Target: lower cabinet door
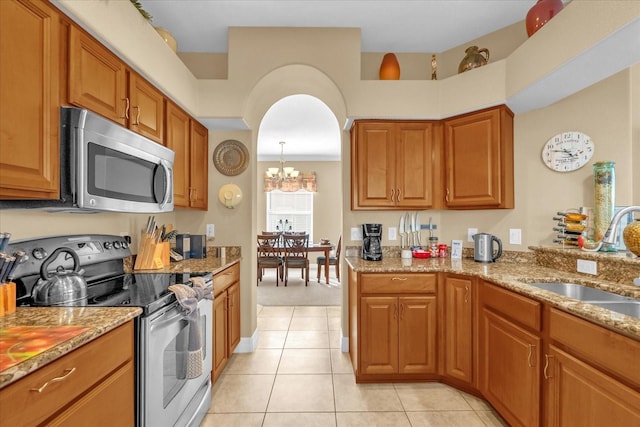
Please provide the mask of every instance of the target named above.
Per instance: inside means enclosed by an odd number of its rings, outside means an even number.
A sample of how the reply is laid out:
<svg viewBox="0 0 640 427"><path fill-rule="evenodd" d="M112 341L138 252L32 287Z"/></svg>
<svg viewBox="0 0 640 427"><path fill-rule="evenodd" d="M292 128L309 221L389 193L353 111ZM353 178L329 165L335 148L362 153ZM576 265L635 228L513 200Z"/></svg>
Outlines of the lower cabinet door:
<svg viewBox="0 0 640 427"><path fill-rule="evenodd" d="M540 419L540 365L539 360L540 338L506 319L483 307L481 316L480 335L481 369L480 390L486 399L492 404L511 426L538 426Z"/></svg>
<svg viewBox="0 0 640 427"><path fill-rule="evenodd" d="M214 304L214 308L213 315L214 319L213 332L213 367L212 380L214 381L219 375L226 364L228 357L227 349L228 347L228 341L227 330L228 326L227 321L227 292L225 291L220 294L215 296L213 304Z"/></svg>
<svg viewBox="0 0 640 427"><path fill-rule="evenodd" d="M360 304L361 322L360 335L360 374L393 374L398 372L398 297L362 297Z"/></svg>
<svg viewBox="0 0 640 427"><path fill-rule="evenodd" d="M240 320L241 316L240 309L240 283L237 282L228 288L228 348L228 356L230 357L240 341L241 335L240 328L241 324Z"/></svg>
<svg viewBox="0 0 640 427"><path fill-rule="evenodd" d="M544 372L547 392L546 401L546 421L543 425L552 426L574 426L589 427L612 426L640 426L640 392L624 385L588 364L551 345L546 360Z"/></svg>
<svg viewBox="0 0 640 427"><path fill-rule="evenodd" d="M437 337L436 320L437 309L435 296L428 297L399 297L399 368L398 372L402 374L435 373L437 368L436 360L437 352L436 341Z"/></svg>

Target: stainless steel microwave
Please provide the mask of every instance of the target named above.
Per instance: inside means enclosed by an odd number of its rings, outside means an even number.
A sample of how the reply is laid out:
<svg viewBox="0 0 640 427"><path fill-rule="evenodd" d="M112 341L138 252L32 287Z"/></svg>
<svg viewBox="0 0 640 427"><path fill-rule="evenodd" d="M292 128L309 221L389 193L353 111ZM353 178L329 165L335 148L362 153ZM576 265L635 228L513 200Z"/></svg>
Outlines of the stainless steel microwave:
<svg viewBox="0 0 640 427"><path fill-rule="evenodd" d="M70 107L62 107L60 111L60 200L0 201L0 207L15 208L39 208L51 211L65 211L80 210L90 212L104 211L134 213L156 213L173 211L173 165L175 153L169 149L85 109Z"/></svg>

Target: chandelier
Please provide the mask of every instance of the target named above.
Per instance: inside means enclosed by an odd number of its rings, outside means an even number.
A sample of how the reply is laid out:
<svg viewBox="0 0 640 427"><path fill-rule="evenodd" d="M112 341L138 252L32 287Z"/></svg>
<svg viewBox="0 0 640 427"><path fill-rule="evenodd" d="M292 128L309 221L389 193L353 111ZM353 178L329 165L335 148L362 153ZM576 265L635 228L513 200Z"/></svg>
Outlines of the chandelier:
<svg viewBox="0 0 640 427"><path fill-rule="evenodd" d="M283 141L278 142L281 146L280 167L276 168L269 168L266 172L268 178L270 178L275 188L280 188L283 182L291 181L295 181L299 175L299 171L292 167L285 167L285 163L283 151L285 142Z"/></svg>

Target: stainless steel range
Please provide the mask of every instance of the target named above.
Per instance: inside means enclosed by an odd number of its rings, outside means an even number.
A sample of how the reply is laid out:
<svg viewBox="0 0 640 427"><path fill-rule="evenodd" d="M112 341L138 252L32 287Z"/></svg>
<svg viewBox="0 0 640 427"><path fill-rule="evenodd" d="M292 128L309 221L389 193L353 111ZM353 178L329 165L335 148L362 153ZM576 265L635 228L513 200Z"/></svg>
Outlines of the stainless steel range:
<svg viewBox="0 0 640 427"><path fill-rule="evenodd" d="M204 277L205 286L212 286L212 273L125 273L124 260L131 255L128 237L108 235L72 235L13 241L7 249L11 253L21 249L28 253L29 259L18 267L14 273L18 305L42 305L38 298L34 299L32 293L42 275L41 268L46 261L45 274L63 273L73 269L75 262L79 260L79 267L86 282L86 297L55 305L76 305L105 307L128 305L142 308L143 314L136 319L136 417L138 426L198 426L206 414L211 402L211 391L213 304L210 299L202 299L198 301L199 322L189 321L175 294L167 288L176 283L192 284L191 277ZM194 378L186 373L186 355L189 342L189 329L195 325L199 325L202 349L202 374ZM77 260L67 250L55 251L59 248L71 249L77 256Z"/></svg>

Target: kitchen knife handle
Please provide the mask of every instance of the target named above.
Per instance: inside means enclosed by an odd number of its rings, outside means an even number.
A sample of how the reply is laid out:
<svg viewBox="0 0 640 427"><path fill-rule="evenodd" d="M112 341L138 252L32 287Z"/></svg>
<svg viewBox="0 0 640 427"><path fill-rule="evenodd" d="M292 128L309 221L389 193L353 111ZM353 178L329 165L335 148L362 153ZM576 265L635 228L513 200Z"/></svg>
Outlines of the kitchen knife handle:
<svg viewBox="0 0 640 427"><path fill-rule="evenodd" d="M31 388L30 391L38 392L39 393L43 392L46 387L50 384L55 382L59 382L64 380L72 374L77 369L74 367L70 369L65 369L65 374L59 377L54 378L48 381L39 388Z"/></svg>

